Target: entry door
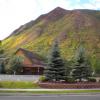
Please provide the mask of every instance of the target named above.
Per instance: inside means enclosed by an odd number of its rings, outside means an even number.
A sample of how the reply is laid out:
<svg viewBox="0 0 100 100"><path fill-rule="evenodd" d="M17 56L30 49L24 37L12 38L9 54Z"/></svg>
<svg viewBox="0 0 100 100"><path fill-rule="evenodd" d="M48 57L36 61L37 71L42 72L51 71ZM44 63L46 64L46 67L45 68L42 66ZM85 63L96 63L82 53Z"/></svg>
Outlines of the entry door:
<svg viewBox="0 0 100 100"><path fill-rule="evenodd" d="M33 72L34 75L42 75L44 70L42 69L44 68L38 67L34 67Z"/></svg>
<svg viewBox="0 0 100 100"><path fill-rule="evenodd" d="M24 74L27 75L32 75L33 73L31 68L25 68L24 70Z"/></svg>

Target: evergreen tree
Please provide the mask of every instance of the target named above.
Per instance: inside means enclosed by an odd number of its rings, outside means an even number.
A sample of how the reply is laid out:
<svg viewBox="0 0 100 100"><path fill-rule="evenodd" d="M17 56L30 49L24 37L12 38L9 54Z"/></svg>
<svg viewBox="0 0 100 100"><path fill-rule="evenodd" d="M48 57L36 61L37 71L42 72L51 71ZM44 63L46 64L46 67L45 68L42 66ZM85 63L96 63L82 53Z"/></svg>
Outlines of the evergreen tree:
<svg viewBox="0 0 100 100"><path fill-rule="evenodd" d="M59 42L55 41L52 47L51 53L48 60L48 66L45 72L45 74L46 78L50 81L57 81L64 80L65 76L65 70L64 63L61 57L60 58L60 53L58 45L58 43Z"/></svg>
<svg viewBox="0 0 100 100"><path fill-rule="evenodd" d="M73 68L71 74L73 77L73 78L78 79L80 80L78 81L82 81L82 79L88 79L88 76L89 78L92 74L92 70L91 65L85 54L85 50L82 45L80 45L77 51L75 58L75 60Z"/></svg>

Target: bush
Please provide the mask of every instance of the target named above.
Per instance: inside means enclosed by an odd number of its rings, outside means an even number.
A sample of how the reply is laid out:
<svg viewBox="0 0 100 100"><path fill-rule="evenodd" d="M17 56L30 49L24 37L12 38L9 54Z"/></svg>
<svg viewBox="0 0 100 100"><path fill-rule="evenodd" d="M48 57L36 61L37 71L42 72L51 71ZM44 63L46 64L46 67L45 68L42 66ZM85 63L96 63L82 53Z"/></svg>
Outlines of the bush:
<svg viewBox="0 0 100 100"><path fill-rule="evenodd" d="M96 79L92 77L91 77L87 79L89 80L87 81L92 82L96 82Z"/></svg>
<svg viewBox="0 0 100 100"><path fill-rule="evenodd" d="M39 79L40 82L45 82L49 80L45 77L45 76L41 76Z"/></svg>
<svg viewBox="0 0 100 100"><path fill-rule="evenodd" d="M71 83L75 83L75 79L71 77L67 77L66 82Z"/></svg>

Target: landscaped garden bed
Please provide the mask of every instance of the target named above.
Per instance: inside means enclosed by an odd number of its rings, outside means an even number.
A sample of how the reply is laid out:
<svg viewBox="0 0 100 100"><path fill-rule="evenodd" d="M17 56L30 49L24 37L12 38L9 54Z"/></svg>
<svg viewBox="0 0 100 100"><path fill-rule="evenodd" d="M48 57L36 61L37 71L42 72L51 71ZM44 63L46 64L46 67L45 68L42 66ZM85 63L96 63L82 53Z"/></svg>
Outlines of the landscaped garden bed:
<svg viewBox="0 0 100 100"><path fill-rule="evenodd" d="M56 89L61 89L59 88L64 89L85 89L96 88L100 88L100 83L91 83L93 82L86 83L80 82L82 83L78 82L80 83L51 83L46 82L42 83L38 83L41 88L45 88Z"/></svg>

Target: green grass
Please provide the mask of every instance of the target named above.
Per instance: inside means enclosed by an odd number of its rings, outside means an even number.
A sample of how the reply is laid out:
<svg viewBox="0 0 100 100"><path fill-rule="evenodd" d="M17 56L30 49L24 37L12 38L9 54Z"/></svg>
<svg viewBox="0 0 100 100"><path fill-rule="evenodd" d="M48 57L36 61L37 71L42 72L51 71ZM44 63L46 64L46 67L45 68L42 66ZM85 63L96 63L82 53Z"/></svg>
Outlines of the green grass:
<svg viewBox="0 0 100 100"><path fill-rule="evenodd" d="M32 90L31 91L23 90L24 91L18 90L8 90L4 89L6 90L0 90L0 93L26 93L41 94L63 94L74 93L78 94L79 93L100 93L100 90L96 89L98 90L94 89L96 90L61 90L55 91L56 90L51 91L47 90L38 91L40 90L36 91ZM21 82L7 81L0 81L0 88L6 88L13 89L13 88L15 89L19 88L26 89L31 88L29 89L34 89L38 88L36 89L41 88L36 84L38 83L30 82Z"/></svg>
<svg viewBox="0 0 100 100"><path fill-rule="evenodd" d="M24 89L31 88L39 88L39 87L36 83L32 82L21 82L7 81L0 81L0 88L26 88Z"/></svg>
<svg viewBox="0 0 100 100"><path fill-rule="evenodd" d="M66 90L58 91L60 90L56 91L44 91L46 90L42 91L15 91L17 90L14 91L10 90L12 91L8 90L10 91L2 90L4 91L0 91L0 93L27 93L40 94L63 94L76 93L74 94L83 93L100 93L100 90Z"/></svg>

